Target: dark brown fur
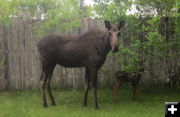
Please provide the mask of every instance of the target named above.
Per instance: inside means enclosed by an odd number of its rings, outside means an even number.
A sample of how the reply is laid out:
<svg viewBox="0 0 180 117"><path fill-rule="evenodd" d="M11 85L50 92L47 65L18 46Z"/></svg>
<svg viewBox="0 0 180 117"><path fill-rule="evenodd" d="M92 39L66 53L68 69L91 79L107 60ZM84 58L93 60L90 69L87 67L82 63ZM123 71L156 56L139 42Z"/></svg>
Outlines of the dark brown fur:
<svg viewBox="0 0 180 117"><path fill-rule="evenodd" d="M89 88L91 82L92 86L94 95L94 101L96 110L98 108L97 97L97 79L98 71L105 61L107 53L113 48L113 51L116 52L118 47L119 46L111 43L115 43L117 37L111 37L109 31L105 32L97 31L91 31L78 37L74 37L55 35L49 35L41 38L37 45L41 63L42 67L42 71L40 81L40 85L42 98L42 102L43 106L47 106L47 104L45 94L45 89L46 87L50 98L50 100L52 105L56 105L50 89L50 82L53 72L54 69L57 63L58 64L67 67L84 67L86 68L85 79L86 85L84 98L83 105L86 106L87 104L87 97ZM111 33L116 33L115 31ZM108 21L109 25L111 24ZM121 27L124 25L120 25Z"/></svg>

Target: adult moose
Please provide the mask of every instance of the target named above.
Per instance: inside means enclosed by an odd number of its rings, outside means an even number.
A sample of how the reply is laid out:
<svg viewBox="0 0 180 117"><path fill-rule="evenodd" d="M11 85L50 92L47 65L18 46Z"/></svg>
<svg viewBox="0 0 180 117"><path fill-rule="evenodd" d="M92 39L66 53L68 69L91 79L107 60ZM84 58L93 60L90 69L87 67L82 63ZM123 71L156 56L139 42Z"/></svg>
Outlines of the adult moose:
<svg viewBox="0 0 180 117"><path fill-rule="evenodd" d="M85 75L85 82L86 84L83 105L87 107L87 101L88 91L90 87L90 82L91 84L93 89L94 99L95 108L98 109L97 94L97 79L98 71L105 61L107 53L108 53L111 49L114 53L118 51L118 44L119 46L118 40L121 30L125 23L125 21L121 20L118 25L114 25L114 24L111 25L109 21L105 21L105 26L108 30L106 32L98 31L90 31L78 37L63 36L57 35L48 35L44 37L41 38L37 45L38 50L42 67L42 71L40 80L39 85L41 90L42 102L43 106L46 107L47 105L45 93L45 88L47 88L47 90L51 103L51 105L56 105L50 88L50 83L54 68L55 68L56 64L58 64L67 67L85 67L86 70Z"/></svg>

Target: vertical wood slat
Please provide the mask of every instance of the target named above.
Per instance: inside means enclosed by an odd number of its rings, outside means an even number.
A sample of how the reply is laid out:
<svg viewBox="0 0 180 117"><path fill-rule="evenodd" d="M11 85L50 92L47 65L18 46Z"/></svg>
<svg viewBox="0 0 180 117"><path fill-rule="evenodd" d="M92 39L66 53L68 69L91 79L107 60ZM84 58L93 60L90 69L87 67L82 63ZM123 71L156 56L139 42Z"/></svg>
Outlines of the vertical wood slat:
<svg viewBox="0 0 180 117"><path fill-rule="evenodd" d="M21 89L33 87L36 87L39 80L40 74L40 68L37 50L36 47L36 42L38 41L33 34L32 30L29 27L29 23L25 21L27 20L18 19L14 19L11 28L8 30L7 37L9 45L8 46L10 51L9 56L9 61L10 65L9 69L10 79L10 84L9 88L12 89ZM55 68L52 80L52 85L55 87L67 87L76 88L83 87L84 85L84 78L85 74L84 73L84 69L80 68L65 68L57 65L56 70ZM84 18L86 19L82 19L82 27L76 31L71 30L70 33L72 35L79 35L95 28L97 30L98 28L102 30L104 27L102 21L93 21L92 19ZM101 80L99 81L103 82L106 80Z"/></svg>
<svg viewBox="0 0 180 117"><path fill-rule="evenodd" d="M14 89L23 89L37 87L38 82L40 77L41 67L39 63L40 63L36 46L38 39L33 33L33 31L31 27L32 25L31 23L26 21L26 19L14 19L11 27L7 29L6 30L6 34L0 27L0 41L1 43L4 38L6 40L7 44L7 48L9 52L7 55L8 57L8 64L9 62L8 73L9 77L8 79L4 78L3 79L2 68L0 68L0 90L7 88ZM57 65L54 71L52 80L51 85L52 83L52 87L67 88L67 87L72 88L79 88L84 86L84 80L85 70L82 68L65 68L58 65ZM66 34L76 35L80 35L88 31L89 30L97 30L97 29L105 31L104 21L97 21L90 19L86 18L81 20L82 26L81 28L74 30L76 31L72 30ZM98 79L100 84L110 84L114 81L112 73L103 73L101 72ZM117 58L109 57L107 57L105 64L109 69L113 69L115 70L121 68L118 66L115 67L116 62L115 62ZM161 75L165 77L165 73L164 71L160 72L162 73L154 74L155 72L156 71L152 72L152 76L148 73L148 77L153 77L159 75ZM157 70L167 66L165 61L164 64L157 66L157 67L153 69L157 71ZM1 52L2 45L0 42L0 59L2 58L3 59ZM59 33L59 30L54 32ZM120 60L123 61L125 60Z"/></svg>
<svg viewBox="0 0 180 117"><path fill-rule="evenodd" d="M11 89L21 89L33 87L36 87L40 76L40 70L39 61L37 56L37 52L36 45L37 39L34 38L32 31L29 27L29 23L27 22L23 19L14 19L12 25L8 30L7 36L9 51L9 65L10 84L8 87ZM84 70L75 68L69 69L71 68L66 68L59 66L57 66L54 72L52 80L52 85L56 87L67 87L76 88L83 87L84 81ZM71 30L71 34L74 35L80 35L80 33L83 33L88 31L90 27L88 24L89 21L93 22L89 19L84 19L82 22L83 28L76 31Z"/></svg>
<svg viewBox="0 0 180 117"><path fill-rule="evenodd" d="M6 52L5 47L4 42L5 44L3 37L4 39L4 33L5 33L4 29L0 27L0 89L5 89L7 84L6 79L4 78L6 75L5 76L6 72L5 74L6 70L5 72L6 66L4 64L6 60L4 59L6 59L5 54L7 51Z"/></svg>

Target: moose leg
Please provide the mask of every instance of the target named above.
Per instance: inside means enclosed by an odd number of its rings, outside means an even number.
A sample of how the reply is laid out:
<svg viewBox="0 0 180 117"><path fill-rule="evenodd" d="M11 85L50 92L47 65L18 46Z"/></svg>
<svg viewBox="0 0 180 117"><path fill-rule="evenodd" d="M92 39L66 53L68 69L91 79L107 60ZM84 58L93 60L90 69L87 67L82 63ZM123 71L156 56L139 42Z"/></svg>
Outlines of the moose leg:
<svg viewBox="0 0 180 117"><path fill-rule="evenodd" d="M42 105L45 107L47 107L47 104L45 94L45 89L46 81L47 73L43 70L42 69L41 77L39 82L40 92L41 90L41 95Z"/></svg>
<svg viewBox="0 0 180 117"><path fill-rule="evenodd" d="M177 80L178 82L177 78L174 78L177 76L173 76L172 79L172 86L175 91L177 87L176 86Z"/></svg>
<svg viewBox="0 0 180 117"><path fill-rule="evenodd" d="M138 89L138 83L134 83L133 81L132 85L133 89L133 100L136 100L136 93Z"/></svg>
<svg viewBox="0 0 180 117"><path fill-rule="evenodd" d="M48 94L51 102L51 105L56 105L54 99L54 98L51 92L50 83L52 77L53 71L55 67L55 65L53 65L49 68L48 72L49 71L46 83L47 89Z"/></svg>
<svg viewBox="0 0 180 117"><path fill-rule="evenodd" d="M92 83L93 93L94 97L94 101L95 109L98 109L99 108L97 100L97 78L98 70L91 70L90 73L90 78Z"/></svg>
<svg viewBox="0 0 180 117"><path fill-rule="evenodd" d="M118 90L121 86L122 84L120 80L117 80L114 86L113 87L113 98L114 102L116 99L116 95Z"/></svg>
<svg viewBox="0 0 180 117"><path fill-rule="evenodd" d="M83 106L87 106L87 99L88 93L90 86L90 82L89 71L86 67L85 80L85 91L83 103Z"/></svg>

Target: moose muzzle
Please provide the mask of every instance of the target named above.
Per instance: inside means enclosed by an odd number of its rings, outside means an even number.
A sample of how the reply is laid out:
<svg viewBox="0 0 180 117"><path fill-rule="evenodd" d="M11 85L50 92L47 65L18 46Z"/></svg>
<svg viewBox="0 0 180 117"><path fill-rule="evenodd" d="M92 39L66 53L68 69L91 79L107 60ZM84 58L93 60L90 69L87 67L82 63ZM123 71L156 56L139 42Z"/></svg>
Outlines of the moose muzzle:
<svg viewBox="0 0 180 117"><path fill-rule="evenodd" d="M119 47L118 49L119 45L117 42L117 44L113 44L112 47L112 52L114 53L119 51Z"/></svg>

